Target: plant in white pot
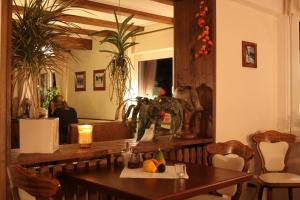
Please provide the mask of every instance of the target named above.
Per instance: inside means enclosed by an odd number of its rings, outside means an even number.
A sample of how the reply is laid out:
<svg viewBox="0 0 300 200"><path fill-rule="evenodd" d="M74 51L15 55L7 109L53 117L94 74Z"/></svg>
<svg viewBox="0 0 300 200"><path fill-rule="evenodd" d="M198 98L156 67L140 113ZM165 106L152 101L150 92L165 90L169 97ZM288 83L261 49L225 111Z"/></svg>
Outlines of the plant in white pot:
<svg viewBox="0 0 300 200"><path fill-rule="evenodd" d="M13 87L18 95L18 112L20 117L25 113L21 106L27 101L27 114L30 119L40 119L40 96L39 85L41 72L48 71L55 71L59 70L58 61L64 59L65 55L68 51L59 44L55 42L55 38L69 35L69 27L74 25L62 20L64 14L70 7L73 1L43 0L25 0L24 5L18 5L14 0L15 10L12 22L12 39ZM58 120L44 120L20 120L20 148L22 148L24 140L33 140L37 141L47 136L46 132L50 130L57 132L57 124ZM50 138L57 144L58 134ZM34 131L38 131L37 135L32 135ZM48 121L51 127L46 127ZM34 145L42 145L37 143Z"/></svg>

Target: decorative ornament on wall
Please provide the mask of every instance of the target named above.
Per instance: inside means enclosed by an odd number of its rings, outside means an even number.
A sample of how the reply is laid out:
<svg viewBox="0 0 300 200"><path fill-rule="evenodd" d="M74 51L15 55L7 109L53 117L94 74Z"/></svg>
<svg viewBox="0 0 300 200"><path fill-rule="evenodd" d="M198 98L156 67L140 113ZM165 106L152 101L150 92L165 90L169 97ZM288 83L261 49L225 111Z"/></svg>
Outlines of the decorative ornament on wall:
<svg viewBox="0 0 300 200"><path fill-rule="evenodd" d="M244 67L257 68L257 44L252 42L242 41L242 66Z"/></svg>
<svg viewBox="0 0 300 200"><path fill-rule="evenodd" d="M84 71L80 72L75 72L75 91L86 91L86 72Z"/></svg>
<svg viewBox="0 0 300 200"><path fill-rule="evenodd" d="M208 24L207 23L207 19L208 9L207 0L200 0L200 4L198 12L196 14L197 22L200 32L199 30L199 34L197 38L197 41L199 41L199 48L194 55L194 58L197 59L203 56L205 56L209 54L211 50L211 48L214 44L211 38L210 33L210 28Z"/></svg>
<svg viewBox="0 0 300 200"><path fill-rule="evenodd" d="M106 81L105 78L105 70L94 70L93 73L93 80L94 90L105 90Z"/></svg>

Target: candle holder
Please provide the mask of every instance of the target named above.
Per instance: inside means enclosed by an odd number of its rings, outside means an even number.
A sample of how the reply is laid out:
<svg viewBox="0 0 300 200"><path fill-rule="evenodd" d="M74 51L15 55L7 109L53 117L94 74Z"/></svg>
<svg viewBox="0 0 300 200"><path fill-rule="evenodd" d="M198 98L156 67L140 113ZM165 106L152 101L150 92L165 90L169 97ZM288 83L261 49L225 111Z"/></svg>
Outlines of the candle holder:
<svg viewBox="0 0 300 200"><path fill-rule="evenodd" d="M80 147L84 148L88 148L91 147L92 142L93 138L92 134L93 128L93 126L91 125L78 125L78 142L80 146Z"/></svg>

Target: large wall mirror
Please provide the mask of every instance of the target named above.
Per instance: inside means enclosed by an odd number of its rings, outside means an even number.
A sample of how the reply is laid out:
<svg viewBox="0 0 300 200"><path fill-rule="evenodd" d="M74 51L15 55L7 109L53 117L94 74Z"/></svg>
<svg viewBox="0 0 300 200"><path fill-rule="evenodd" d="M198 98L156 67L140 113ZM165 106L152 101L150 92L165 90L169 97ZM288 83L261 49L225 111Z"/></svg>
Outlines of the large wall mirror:
<svg viewBox="0 0 300 200"><path fill-rule="evenodd" d="M72 54L74 58L66 55L63 61L59 63L60 70L56 71L42 71L40 75L40 84L39 82L41 106L48 111L51 106L49 106L49 101L59 94L61 99L66 102L67 106L74 109L77 113L78 123L99 124L103 127L103 123L114 124L114 128L119 130L122 129L121 124L116 121L115 113L117 108L115 100L110 100L111 84L110 79L106 69L112 58L112 54L99 51L102 50L114 51L113 46L109 44L98 44L104 38L100 36L91 36L91 33L102 30L115 30L116 26L113 10L117 10L116 14L120 22L124 21L126 17L132 14L134 15L131 21L135 24L131 27L138 27L141 31L130 40L139 44L127 49L126 53L132 62L133 67L130 75L131 79L130 90L126 93L125 98L139 96L150 96L157 95L156 89L160 87L166 89L168 95L171 96L174 87L173 58L174 39L173 18L173 6L171 1L162 3L157 1L147 0L98 0L77 5L79 8L66 12L67 16L64 20L76 24L77 28L72 28L74 33L67 38L61 39L60 42L64 44ZM18 115L20 115L17 110L13 110L12 123L12 148L18 148L19 144ZM97 140L121 139L130 137L128 133L124 130L117 136L106 133L96 137ZM69 136L65 143L76 143L76 139ZM24 6L23 1L16 1L19 7ZM13 102L18 98L18 94L14 91ZM16 4L14 8L13 18L16 18ZM94 132L101 129L98 127L94 127ZM112 130L109 126L103 130ZM110 5L103 8L103 4Z"/></svg>

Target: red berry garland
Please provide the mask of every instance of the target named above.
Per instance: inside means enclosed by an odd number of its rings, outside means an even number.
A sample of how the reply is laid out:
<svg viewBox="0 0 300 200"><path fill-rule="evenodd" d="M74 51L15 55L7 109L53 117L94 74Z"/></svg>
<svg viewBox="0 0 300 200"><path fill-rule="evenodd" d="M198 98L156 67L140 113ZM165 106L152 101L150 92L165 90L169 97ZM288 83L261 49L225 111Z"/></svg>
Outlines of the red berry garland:
<svg viewBox="0 0 300 200"><path fill-rule="evenodd" d="M200 2L199 11L196 13L197 23L200 30L200 32L197 38L197 39L199 42L199 49L194 55L195 59L197 59L203 56L205 56L209 54L211 46L213 46L213 42L210 37L210 29L206 22L205 18L206 18L208 12L208 8L206 0L200 0Z"/></svg>

